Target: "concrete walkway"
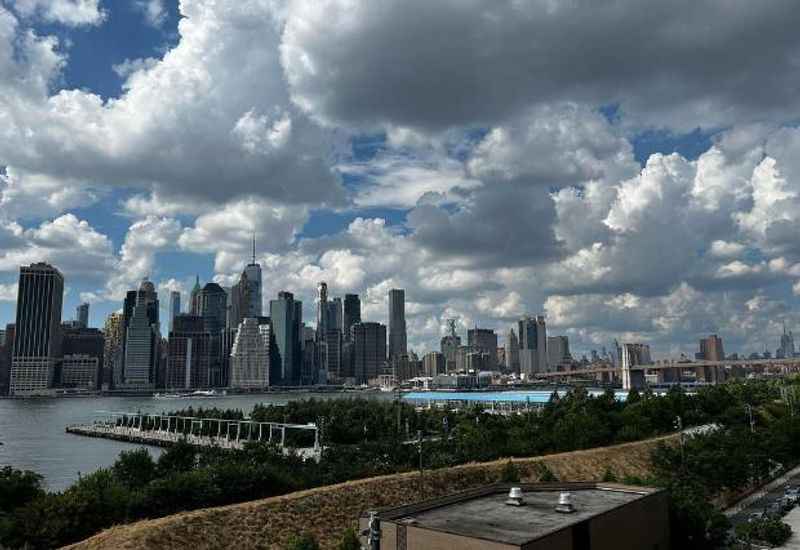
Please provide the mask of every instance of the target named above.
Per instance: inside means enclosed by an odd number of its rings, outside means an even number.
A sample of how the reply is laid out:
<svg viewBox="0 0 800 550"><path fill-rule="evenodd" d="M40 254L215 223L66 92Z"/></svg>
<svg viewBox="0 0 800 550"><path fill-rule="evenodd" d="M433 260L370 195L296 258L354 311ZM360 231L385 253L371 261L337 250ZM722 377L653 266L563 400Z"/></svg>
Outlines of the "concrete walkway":
<svg viewBox="0 0 800 550"><path fill-rule="evenodd" d="M791 538L783 545L780 548L792 550L800 550L800 507L794 507L787 515L782 518L782 521L790 525L793 532Z"/></svg>

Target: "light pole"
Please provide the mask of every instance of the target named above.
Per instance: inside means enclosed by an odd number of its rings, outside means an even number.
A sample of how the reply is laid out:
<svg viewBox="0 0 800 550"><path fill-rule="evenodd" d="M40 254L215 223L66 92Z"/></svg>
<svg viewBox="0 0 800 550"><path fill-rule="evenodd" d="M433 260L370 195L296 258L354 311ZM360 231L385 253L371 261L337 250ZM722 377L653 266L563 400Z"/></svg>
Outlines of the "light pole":
<svg viewBox="0 0 800 550"><path fill-rule="evenodd" d="M673 426L679 433L679 439L681 455L681 462L682 466L685 465L685 435L683 429L683 424L681 416L676 416Z"/></svg>
<svg viewBox="0 0 800 550"><path fill-rule="evenodd" d="M748 415L751 434L755 432L755 424L753 416L752 407L750 404L745 404L745 410Z"/></svg>

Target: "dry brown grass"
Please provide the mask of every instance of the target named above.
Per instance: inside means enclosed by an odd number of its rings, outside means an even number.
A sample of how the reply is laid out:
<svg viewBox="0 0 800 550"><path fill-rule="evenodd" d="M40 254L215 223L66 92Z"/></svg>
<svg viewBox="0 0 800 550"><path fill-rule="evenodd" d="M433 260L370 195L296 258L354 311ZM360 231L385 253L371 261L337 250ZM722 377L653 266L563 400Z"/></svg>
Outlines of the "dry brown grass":
<svg viewBox="0 0 800 550"><path fill-rule="evenodd" d="M282 548L290 536L302 530L307 530L314 534L323 548L335 548L346 527L356 524L359 516L366 510L409 503L498 481L506 459L485 463L473 463L451 468L425 472L421 493L418 473L412 472L354 481L292 493L287 495L221 507L197 510L123 526L115 526L68 548L76 550L117 549L234 549ZM673 440L674 435L649 440L607 447L514 460L520 471L522 481L538 482L535 463L542 462L562 481L598 481L608 469L621 479L626 476L646 477L651 469L650 453L658 442Z"/></svg>

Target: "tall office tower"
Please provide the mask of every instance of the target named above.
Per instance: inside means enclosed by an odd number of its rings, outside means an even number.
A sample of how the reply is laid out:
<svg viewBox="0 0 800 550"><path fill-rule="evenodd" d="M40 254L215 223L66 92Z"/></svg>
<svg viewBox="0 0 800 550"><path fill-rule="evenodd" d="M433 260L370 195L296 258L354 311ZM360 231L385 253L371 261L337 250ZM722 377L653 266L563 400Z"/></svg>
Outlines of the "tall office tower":
<svg viewBox="0 0 800 550"><path fill-rule="evenodd" d="M556 366L565 364L572 360L571 359L569 348L568 336L554 336L552 337L547 337L547 348L548 365L550 369L555 369Z"/></svg>
<svg viewBox="0 0 800 550"><path fill-rule="evenodd" d="M174 320L176 316L180 315L181 311L181 299L180 292L176 291L171 291L170 294L169 310L170 316L169 325L169 329L170 333L173 329Z"/></svg>
<svg viewBox="0 0 800 550"><path fill-rule="evenodd" d="M445 364L446 374L456 370L457 356L458 350L461 346L461 339L456 333L456 319L447 319L448 329L448 334L441 339L440 346L441 352L445 358Z"/></svg>
<svg viewBox="0 0 800 550"><path fill-rule="evenodd" d="M718 335L713 334L705 338L699 340L699 347L700 351L697 355L698 359L709 361L721 361L725 359L722 339Z"/></svg>
<svg viewBox="0 0 800 550"><path fill-rule="evenodd" d="M246 316L259 317L263 316L262 287L262 273L260 264L256 262L256 243L254 234L252 244L252 253L251 262L245 266L243 274L247 276L248 293L247 314Z"/></svg>
<svg viewBox="0 0 800 550"><path fill-rule="evenodd" d="M357 384L365 384L381 375L386 361L386 326L375 322L353 324L351 338L353 344L352 353L354 376Z"/></svg>
<svg viewBox="0 0 800 550"><path fill-rule="evenodd" d="M2 346L0 346L0 395L7 395L9 390L11 363L11 358L14 338L15 328L14 324L7 324L4 333L4 338Z"/></svg>
<svg viewBox="0 0 800 550"><path fill-rule="evenodd" d="M506 337L505 348L505 367L508 372L519 373L520 368L519 351L519 342L516 334L512 326L509 331Z"/></svg>
<svg viewBox="0 0 800 550"><path fill-rule="evenodd" d="M210 373L212 357L211 336L206 329L206 321L204 317L188 315L179 315L174 318L173 329L169 335L166 367L165 384L166 389L188 389L205 388L210 386Z"/></svg>
<svg viewBox="0 0 800 550"><path fill-rule="evenodd" d="M94 390L100 389L104 364L105 336L99 329L93 328L66 327L62 327L62 348L63 358L61 372L61 384L65 387L77 387ZM67 361L68 356L73 360Z"/></svg>
<svg viewBox="0 0 800 550"><path fill-rule="evenodd" d="M204 320L206 324L206 330L212 334L217 334L225 327L227 314L227 294L221 286L214 282L210 282L205 285L199 294L200 315Z"/></svg>
<svg viewBox="0 0 800 550"><path fill-rule="evenodd" d="M497 348L498 339L496 333L491 329L483 329L476 327L468 330L468 346L474 352L478 352L489 355L484 366L489 370L496 368Z"/></svg>
<svg viewBox="0 0 800 550"><path fill-rule="evenodd" d="M229 387L241 389L262 389L270 386L271 357L271 326L266 323L261 324L258 318L247 317L239 325L231 350Z"/></svg>
<svg viewBox="0 0 800 550"><path fill-rule="evenodd" d="M324 377L326 381L329 379L339 380L342 375L342 342L343 340L341 330L334 328L329 328L323 344L326 348L325 355L325 364L321 366L322 373L318 376L318 383L322 383L321 380Z"/></svg>
<svg viewBox="0 0 800 550"><path fill-rule="evenodd" d="M118 312L113 312L106 319L103 332L105 337L103 362L105 371L101 379L101 386L106 385L110 387L118 386L122 384L122 379L124 328L124 317L122 313Z"/></svg>
<svg viewBox="0 0 800 550"><path fill-rule="evenodd" d="M795 353L795 348L793 339L793 335L791 331L787 333L785 323L783 325L783 334L781 335L779 353L782 358L790 358L794 357Z"/></svg>
<svg viewBox="0 0 800 550"><path fill-rule="evenodd" d="M327 290L327 284L323 281L318 283L317 292L316 328L318 342L322 342L324 340L328 326L328 313Z"/></svg>
<svg viewBox="0 0 800 550"><path fill-rule="evenodd" d="M423 356L422 367L423 375L429 377L434 377L441 374L445 374L445 356L440 352L432 351Z"/></svg>
<svg viewBox="0 0 800 550"><path fill-rule="evenodd" d="M87 328L89 321L89 313L90 303L83 303L78 305L76 309L76 320L78 327L83 328Z"/></svg>
<svg viewBox="0 0 800 550"><path fill-rule="evenodd" d="M402 355L407 353L407 340L405 314L405 294L403 289L391 289L389 292L389 350L388 348L390 358L395 355Z"/></svg>
<svg viewBox="0 0 800 550"><path fill-rule="evenodd" d="M275 347L270 368L270 384L281 385L297 385L300 381L302 359L301 355L302 315L302 302L294 300L293 293L283 291L278 293L278 300L270 300L270 316Z"/></svg>
<svg viewBox="0 0 800 550"><path fill-rule="evenodd" d="M262 293L262 273L260 265L255 260L255 240L253 246L253 255L250 263L246 265L238 282L230 289L230 312L228 318L228 328L236 329L243 319L250 317L258 318L263 316Z"/></svg>
<svg viewBox="0 0 800 550"><path fill-rule="evenodd" d="M359 296L356 294L345 294L343 305L342 326L343 335L345 341L350 341L351 329L353 324L361 322L361 304Z"/></svg>
<svg viewBox="0 0 800 550"><path fill-rule="evenodd" d="M20 268L14 342L11 364L9 391L10 395L29 395L47 392L54 382L56 361L61 355L61 320L64 280L63 275L54 267L45 263L35 263Z"/></svg>
<svg viewBox="0 0 800 550"><path fill-rule="evenodd" d="M4 329L0 329L0 346L5 346L6 344L6 330Z"/></svg>
<svg viewBox="0 0 800 550"><path fill-rule="evenodd" d="M199 275L196 275L196 281L194 286L190 294L190 301L189 314L197 316L201 314L200 294L202 290L199 280Z"/></svg>
<svg viewBox="0 0 800 550"><path fill-rule="evenodd" d="M153 283L145 279L136 293L136 301L125 328L125 345L123 375L123 384L129 388L144 389L154 388L155 384L159 358L160 328L158 320L158 300Z"/></svg>
<svg viewBox="0 0 800 550"><path fill-rule="evenodd" d="M546 324L543 316L538 316L534 318L525 315L519 322L518 328L520 367L520 371L529 377L536 373L547 371L547 355L546 346L547 342L546 331Z"/></svg>
<svg viewBox="0 0 800 550"><path fill-rule="evenodd" d="M327 330L334 329L343 330L343 307L342 298L336 297L327 302Z"/></svg>

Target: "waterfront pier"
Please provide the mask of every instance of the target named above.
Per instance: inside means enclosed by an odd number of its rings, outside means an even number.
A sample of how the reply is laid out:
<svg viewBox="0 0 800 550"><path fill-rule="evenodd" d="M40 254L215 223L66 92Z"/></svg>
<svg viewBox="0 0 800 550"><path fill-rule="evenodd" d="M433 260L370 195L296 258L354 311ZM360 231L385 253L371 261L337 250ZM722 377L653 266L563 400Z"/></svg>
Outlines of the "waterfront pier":
<svg viewBox="0 0 800 550"><path fill-rule="evenodd" d="M249 442L265 442L274 444L286 453L295 452L306 458L320 459L321 451L318 428L316 424L298 424L267 422L261 422L250 420L189 417L152 414L128 414L120 413L111 415L106 419L87 424L68 425L65 432L77 435L110 439L139 444L165 447L170 446L183 439L193 445L200 447L215 447L240 450ZM313 446L296 446L287 441L287 432L313 432Z"/></svg>

